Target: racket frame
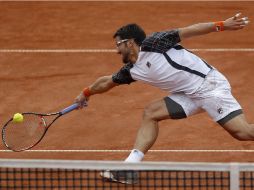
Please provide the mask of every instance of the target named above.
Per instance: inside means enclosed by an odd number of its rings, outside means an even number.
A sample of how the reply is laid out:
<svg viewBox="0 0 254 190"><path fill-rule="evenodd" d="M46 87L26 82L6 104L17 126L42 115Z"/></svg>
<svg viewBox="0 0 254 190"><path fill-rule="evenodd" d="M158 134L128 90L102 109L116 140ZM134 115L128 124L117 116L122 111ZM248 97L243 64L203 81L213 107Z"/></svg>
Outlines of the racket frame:
<svg viewBox="0 0 254 190"><path fill-rule="evenodd" d="M55 121L61 116L63 115L59 112L55 113L46 114L31 112L25 112L21 114L24 115L25 118L25 115L29 115L32 114L43 118L44 121L44 116L52 116L57 115L52 121L52 122L48 124L45 122L46 124L44 132L41 136L37 142L32 145L25 148L20 149L16 150L13 149L7 144L6 139L6 134L5 132L7 127L10 122L12 122L13 118L12 118L3 126L2 131L2 139L4 144L6 148L15 152L19 152L27 150L33 148L35 146L42 140L46 133L49 128L53 123Z"/></svg>
<svg viewBox="0 0 254 190"><path fill-rule="evenodd" d="M3 127L2 130L2 140L6 148L15 152L19 152L27 150L33 148L35 146L42 140L50 126L60 117L63 115L68 113L78 108L79 106L79 104L77 103L75 103L70 106L64 109L59 112L44 114L44 113L26 112L22 113L22 115L26 115L31 114L36 115L41 117L46 116L52 116L56 115L56 116L50 123L46 125L45 130L41 137L37 142L32 145L22 149L16 150L13 149L6 143L5 132L8 125L13 119L14 118L9 119Z"/></svg>

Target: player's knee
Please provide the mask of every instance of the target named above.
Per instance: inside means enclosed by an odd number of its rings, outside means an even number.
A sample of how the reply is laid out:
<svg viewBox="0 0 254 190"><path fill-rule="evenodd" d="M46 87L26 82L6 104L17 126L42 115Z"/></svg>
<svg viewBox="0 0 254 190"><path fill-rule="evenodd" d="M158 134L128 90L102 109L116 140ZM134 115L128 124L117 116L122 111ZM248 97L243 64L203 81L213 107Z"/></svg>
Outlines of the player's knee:
<svg viewBox="0 0 254 190"><path fill-rule="evenodd" d="M234 133L232 136L238 140L241 141L246 141L247 140L245 134L243 133Z"/></svg>
<svg viewBox="0 0 254 190"><path fill-rule="evenodd" d="M143 114L143 118L146 119L152 119L153 118L152 114L153 116L152 109L150 107L146 107L144 110Z"/></svg>
<svg viewBox="0 0 254 190"><path fill-rule="evenodd" d="M144 109L143 116L144 119L155 120L156 120L156 118L154 112L155 114L156 108L154 106L150 105L148 106Z"/></svg>

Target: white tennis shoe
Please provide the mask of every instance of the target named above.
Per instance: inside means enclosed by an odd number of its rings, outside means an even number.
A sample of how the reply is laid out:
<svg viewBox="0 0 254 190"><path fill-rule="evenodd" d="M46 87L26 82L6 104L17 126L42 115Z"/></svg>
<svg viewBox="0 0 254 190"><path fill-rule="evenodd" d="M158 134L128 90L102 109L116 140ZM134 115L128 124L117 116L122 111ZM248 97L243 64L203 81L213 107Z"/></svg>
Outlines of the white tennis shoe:
<svg viewBox="0 0 254 190"><path fill-rule="evenodd" d="M138 172L136 171L125 170L117 171L112 171L106 170L108 171L104 171L100 172L100 176L108 181L116 182L124 184L137 184L138 182Z"/></svg>

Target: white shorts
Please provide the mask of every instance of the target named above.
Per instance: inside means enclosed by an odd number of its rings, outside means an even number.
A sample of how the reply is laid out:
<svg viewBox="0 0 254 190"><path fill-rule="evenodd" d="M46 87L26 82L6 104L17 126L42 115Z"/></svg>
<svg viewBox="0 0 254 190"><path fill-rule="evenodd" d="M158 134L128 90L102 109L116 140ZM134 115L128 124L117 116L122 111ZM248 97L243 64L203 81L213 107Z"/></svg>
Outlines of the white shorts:
<svg viewBox="0 0 254 190"><path fill-rule="evenodd" d="M204 81L202 85L198 88L196 92L192 94L176 93L169 96L168 97L180 105L183 109L186 115L189 116L205 111L209 114L214 121L218 122L226 117L232 113L236 116L242 113L242 109L240 105L231 93L231 89L230 85L228 81L221 73L214 69L209 72Z"/></svg>

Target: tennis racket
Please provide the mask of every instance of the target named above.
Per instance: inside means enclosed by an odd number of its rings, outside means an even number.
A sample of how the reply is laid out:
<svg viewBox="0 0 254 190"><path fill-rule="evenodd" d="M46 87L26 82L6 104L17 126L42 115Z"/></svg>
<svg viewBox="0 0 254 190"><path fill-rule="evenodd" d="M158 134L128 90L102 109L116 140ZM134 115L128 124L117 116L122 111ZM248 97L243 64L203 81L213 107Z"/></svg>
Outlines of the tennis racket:
<svg viewBox="0 0 254 190"><path fill-rule="evenodd" d="M59 118L64 115L74 110L79 107L79 103L76 103L58 112L54 113L43 114L39 113L29 112L22 113L23 117L24 118L22 122L15 122L12 117L3 127L2 132L2 139L5 146L9 149L13 151L18 152L30 149L39 143L45 135L50 126Z"/></svg>

